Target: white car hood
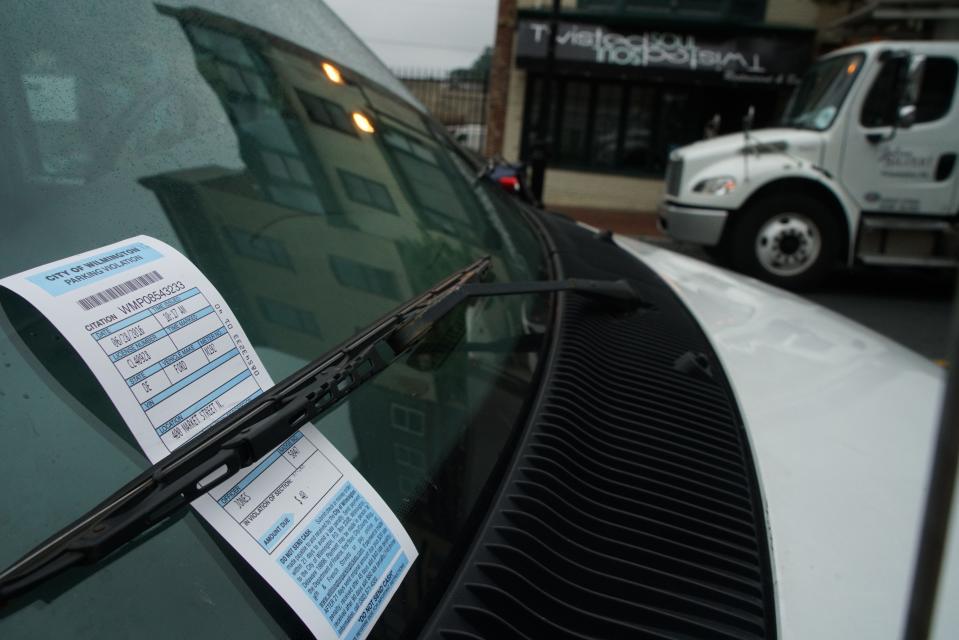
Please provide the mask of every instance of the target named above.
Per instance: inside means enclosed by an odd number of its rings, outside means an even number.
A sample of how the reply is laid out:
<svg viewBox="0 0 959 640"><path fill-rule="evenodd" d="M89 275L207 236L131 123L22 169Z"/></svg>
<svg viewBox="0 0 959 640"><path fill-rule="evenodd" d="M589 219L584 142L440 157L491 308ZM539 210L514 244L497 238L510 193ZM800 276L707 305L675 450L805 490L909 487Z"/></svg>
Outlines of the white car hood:
<svg viewBox="0 0 959 640"><path fill-rule="evenodd" d="M663 277L698 320L718 355L735 394L750 440L765 504L771 547L778 621L782 638L896 638L901 636L944 381L943 371L918 355L865 328L812 303L759 282L644 243L617 236L617 242ZM951 528L950 555L943 571L935 637L959 637L959 612L949 604L959 600L959 523Z"/></svg>

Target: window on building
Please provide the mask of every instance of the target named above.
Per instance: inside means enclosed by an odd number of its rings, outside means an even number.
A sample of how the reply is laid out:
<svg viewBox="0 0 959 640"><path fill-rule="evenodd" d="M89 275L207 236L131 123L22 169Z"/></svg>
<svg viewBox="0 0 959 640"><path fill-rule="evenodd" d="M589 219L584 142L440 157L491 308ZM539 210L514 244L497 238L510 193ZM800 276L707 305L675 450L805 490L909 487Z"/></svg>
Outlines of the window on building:
<svg viewBox="0 0 959 640"><path fill-rule="evenodd" d="M524 128L524 138L528 144L532 144L533 138L538 131L543 80L538 76L531 76L528 81L527 88L527 95L526 124ZM548 101L547 112L548 131L554 131L557 117L558 93L559 82L553 82L551 88L551 96Z"/></svg>
<svg viewBox="0 0 959 640"><path fill-rule="evenodd" d="M191 27L189 31L199 52L211 60L203 68L231 116L242 142L241 148L245 160L260 184L263 195L270 200L283 206L313 213L324 213L325 209L318 195L322 190L318 189L296 140L303 137L296 131L297 124L284 117L277 104L281 101L273 72L255 48L236 36L205 27Z"/></svg>
<svg viewBox="0 0 959 640"><path fill-rule="evenodd" d="M237 97L267 102L271 101L271 95L260 69L261 65L256 57L247 47L242 38L216 30L191 24L188 30L194 41L198 52L212 57L215 61L214 66L221 82Z"/></svg>
<svg viewBox="0 0 959 640"><path fill-rule="evenodd" d="M309 185L313 183L302 161L296 156L292 156L280 153L265 148L261 150L261 156L269 174L274 178L281 180L303 185Z"/></svg>
<svg viewBox="0 0 959 640"><path fill-rule="evenodd" d="M322 126L353 136L358 135L351 123L350 119L343 108L339 104L318 96L297 89L296 92L306 111L311 121Z"/></svg>
<svg viewBox="0 0 959 640"><path fill-rule="evenodd" d="M628 84L620 81L558 79L560 105L554 112L552 138L555 142L551 162L552 166L638 174L658 175L664 171L668 155L673 149L700 139L706 119L714 113L708 110L718 108L733 99L733 93L709 104L704 98L708 89L700 87L678 87L667 85ZM536 125L539 81L535 79L530 84L523 138L523 158L529 159Z"/></svg>
<svg viewBox="0 0 959 640"><path fill-rule="evenodd" d="M653 129L653 119L655 114L657 94L653 88L649 87L634 86L629 88L625 119L623 126L622 149L622 167L641 169L654 166L652 145Z"/></svg>
<svg viewBox="0 0 959 640"><path fill-rule="evenodd" d="M230 226L223 226L224 234L232 250L243 257L262 262L286 269L293 270L293 263L283 243L278 240L262 235L254 235L244 230Z"/></svg>
<svg viewBox="0 0 959 640"><path fill-rule="evenodd" d="M562 126L559 131L558 146L555 158L560 162L573 163L582 162L586 159L587 137L590 128L589 107L591 92L591 87L589 83L581 81L573 81L565 83L562 101Z"/></svg>
<svg viewBox="0 0 959 640"><path fill-rule="evenodd" d="M394 299L400 299L401 295L394 273L386 270L335 255L330 255L329 260L335 279L344 286Z"/></svg>
<svg viewBox="0 0 959 640"><path fill-rule="evenodd" d="M449 175L443 170L433 150L415 138L393 129L386 129L383 134L383 139L391 150L396 151L393 155L407 184L412 191L416 203L433 214L461 223L469 221L469 217Z"/></svg>
<svg viewBox="0 0 959 640"><path fill-rule="evenodd" d="M614 167L619 164L620 156L620 141L623 89L621 85L615 84L601 84L597 86L594 113L591 119L593 123L593 129L590 146L590 161L594 166L605 167Z"/></svg>
<svg viewBox="0 0 959 640"><path fill-rule="evenodd" d="M269 322L300 332L320 337L320 329L312 312L280 301L265 297L257 297L258 304L263 315Z"/></svg>
<svg viewBox="0 0 959 640"><path fill-rule="evenodd" d="M425 413L421 411L398 404L392 403L390 409L391 424L393 428L418 436L423 436L425 432Z"/></svg>
<svg viewBox="0 0 959 640"><path fill-rule="evenodd" d="M658 134L656 153L651 159L651 170L661 172L665 170L665 161L673 150L702 138L705 105L695 105L693 94L686 89L671 88L659 92L655 128Z"/></svg>
<svg viewBox="0 0 959 640"><path fill-rule="evenodd" d="M345 190L349 198L355 202L391 213L397 212L389 191L383 184L343 169L337 169Z"/></svg>
<svg viewBox="0 0 959 640"><path fill-rule="evenodd" d="M397 464L403 466L420 471L426 471L426 461L425 456L422 451L416 448L404 445L398 443L394 443L394 459Z"/></svg>

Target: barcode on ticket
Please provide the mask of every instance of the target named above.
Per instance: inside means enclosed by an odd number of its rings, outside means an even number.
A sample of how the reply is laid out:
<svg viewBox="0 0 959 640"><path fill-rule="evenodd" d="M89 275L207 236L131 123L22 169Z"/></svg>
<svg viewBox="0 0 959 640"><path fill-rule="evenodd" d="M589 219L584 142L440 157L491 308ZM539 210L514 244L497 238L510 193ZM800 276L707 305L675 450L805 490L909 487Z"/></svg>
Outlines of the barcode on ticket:
<svg viewBox="0 0 959 640"><path fill-rule="evenodd" d="M76 302L85 310L89 310L117 299L122 296L155 283L163 279L162 275L156 271L151 271L138 277L119 284L97 293L80 299Z"/></svg>

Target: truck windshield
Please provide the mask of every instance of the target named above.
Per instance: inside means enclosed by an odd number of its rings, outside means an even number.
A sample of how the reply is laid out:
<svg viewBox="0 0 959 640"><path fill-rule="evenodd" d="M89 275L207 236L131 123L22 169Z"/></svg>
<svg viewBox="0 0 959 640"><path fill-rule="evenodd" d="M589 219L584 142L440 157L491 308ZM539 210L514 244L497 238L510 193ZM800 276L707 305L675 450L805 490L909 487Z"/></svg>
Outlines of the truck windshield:
<svg viewBox="0 0 959 640"><path fill-rule="evenodd" d="M822 131L830 127L861 68L864 57L860 52L826 59L818 62L808 71L793 95L786 109L783 121L784 126Z"/></svg>
<svg viewBox="0 0 959 640"><path fill-rule="evenodd" d="M513 199L493 185L474 180L477 169L326 6L314 0L268 3L197 0L68 3L45 1L4 4L0 29L0 277L142 233L171 244L194 262L224 295L274 380L281 379L399 304L482 256L490 256L491 279L497 282L542 279L545 262L539 241ZM484 299L450 317L449 351L398 361L315 425L362 472L399 517L421 554L373 631L374 637L400 637L429 615L469 543L535 385L538 350L548 314L539 295ZM8 291L0 291L0 487L0 566L8 565L54 530L73 520L148 464L108 398L61 336L38 312ZM63 576L49 602L32 604L0 615L0 637L101 637L108 619L110 635L121 637L302 637L307 633L292 612L205 523L190 513L83 580Z"/></svg>

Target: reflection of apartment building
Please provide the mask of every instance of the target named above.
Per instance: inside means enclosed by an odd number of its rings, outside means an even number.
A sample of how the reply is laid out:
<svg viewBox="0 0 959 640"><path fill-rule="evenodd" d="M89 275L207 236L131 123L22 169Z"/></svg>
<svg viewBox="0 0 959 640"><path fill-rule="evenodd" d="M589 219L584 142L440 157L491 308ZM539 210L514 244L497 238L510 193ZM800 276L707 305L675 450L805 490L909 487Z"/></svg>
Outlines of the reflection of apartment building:
<svg viewBox="0 0 959 640"><path fill-rule="evenodd" d="M198 71L214 92L235 132L243 167L201 166L168 171L140 180L159 199L185 251L229 301L255 347L268 346L302 360L317 357L404 300L434 284L439 275L466 265L492 237L504 237L503 253L518 255L503 227L516 222L495 219L488 199L478 198L470 184L474 176L445 150L421 113L364 82L336 81L324 75L319 59L277 38L200 10L163 10L179 19L195 51ZM499 400L492 374L473 365L463 350L455 350L422 369L393 365L351 396L344 431L356 445L355 464L400 515L423 553L415 571L440 571L467 497L479 492L511 426L500 418L508 400L520 404L523 398ZM410 592L411 608L418 604L416 581L407 580L397 601ZM438 491L426 509L414 498L419 491ZM481 404L484 412L467 415L466 406ZM364 130L353 116L358 113L368 116ZM485 312L486 325L497 321L497 313ZM333 416L319 428L339 428ZM475 419L483 429L465 429ZM489 306L519 303L491 300Z"/></svg>
<svg viewBox="0 0 959 640"><path fill-rule="evenodd" d="M808 0L564 0L557 37L554 93L549 104L549 130L552 141L551 169L547 173L544 198L548 205L642 211L653 210L658 202L668 155L675 148L702 138L707 122L719 115L721 132L738 131L749 105L755 106L757 127L773 123L792 89L814 55L815 28L833 18L836 9ZM501 5L490 90L490 110L487 152L528 160L539 113L540 84L545 63L551 2L547 0L503 0Z"/></svg>
<svg viewBox="0 0 959 640"><path fill-rule="evenodd" d="M352 335L366 319L374 319L423 288L404 263L410 251L425 243L419 202L409 196L411 192L446 212L461 213L461 227L471 225L462 205L450 206L445 201L453 187L430 190L402 183L406 175L383 149L391 143L402 148L392 156L416 155L416 162L439 164L421 118L391 116L396 132L384 124L384 135L370 136L358 130L351 118L352 111L371 111L369 96L358 85L330 83L308 57L269 42L266 37L236 24L189 20L189 11L177 14L196 52L198 69L216 93L235 129L245 170L208 167L172 171L141 181L158 196L190 255L229 296L253 340L269 334L268 344L292 354L319 354ZM430 377L410 372L419 387ZM350 313L336 307L349 299Z"/></svg>
<svg viewBox="0 0 959 640"><path fill-rule="evenodd" d="M265 344L301 358L318 356L407 298L432 285L436 264L459 268L469 260L469 247L490 223L479 202L438 144L421 113L359 83L332 83L317 67L313 58L244 28L209 17L193 22L189 11L177 13L196 52L198 69L217 95L235 131L245 169L199 167L167 172L140 181L157 195L188 254L226 296L255 344ZM418 488L435 460L443 460L462 429L465 379L394 366L357 394L349 409L356 439L364 468L374 468L391 480L383 494L397 500ZM351 118L354 111L370 115L376 127L375 135L360 130ZM441 428L451 422L459 428Z"/></svg>
<svg viewBox="0 0 959 640"><path fill-rule="evenodd" d="M260 200L243 174L227 170L208 168L171 172L142 181L157 194L190 255L218 287L226 289L240 319L255 342L268 342L290 354L320 353L353 334L358 327L346 318L364 316L375 318L412 293L408 284L396 275L403 273L397 243L391 238L364 237L362 244L356 242L357 230L341 224L330 224L328 216L319 216ZM338 301L348 297L356 312L347 315L334 308ZM257 339L268 332L269 341Z"/></svg>

